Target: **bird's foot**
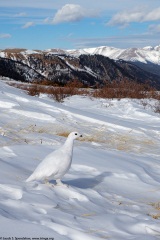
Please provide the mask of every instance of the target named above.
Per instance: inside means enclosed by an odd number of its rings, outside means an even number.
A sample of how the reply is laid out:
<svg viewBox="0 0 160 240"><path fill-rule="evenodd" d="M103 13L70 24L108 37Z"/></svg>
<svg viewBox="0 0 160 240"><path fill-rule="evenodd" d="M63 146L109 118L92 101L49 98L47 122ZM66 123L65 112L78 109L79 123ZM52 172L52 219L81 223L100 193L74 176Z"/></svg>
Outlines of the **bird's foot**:
<svg viewBox="0 0 160 240"><path fill-rule="evenodd" d="M58 186L65 187L69 188L70 187L66 184L64 184L60 181L62 180L56 180L56 185L54 186Z"/></svg>
<svg viewBox="0 0 160 240"><path fill-rule="evenodd" d="M55 185L51 183L47 180L45 179L44 183L48 186L55 187Z"/></svg>

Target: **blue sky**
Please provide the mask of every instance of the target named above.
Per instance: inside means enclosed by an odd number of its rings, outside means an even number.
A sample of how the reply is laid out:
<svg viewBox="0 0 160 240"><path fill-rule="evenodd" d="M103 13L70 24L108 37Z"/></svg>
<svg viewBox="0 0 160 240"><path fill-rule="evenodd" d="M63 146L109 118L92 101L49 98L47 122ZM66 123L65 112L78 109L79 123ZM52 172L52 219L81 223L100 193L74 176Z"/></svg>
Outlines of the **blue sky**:
<svg viewBox="0 0 160 240"><path fill-rule="evenodd" d="M75 49L102 46L110 46L120 48L152 46L160 45L160 0L101 0L97 1L85 0L75 0L71 1L63 0L0 0L0 19L1 23L0 32L0 49L11 48L44 49L54 48L71 49Z"/></svg>

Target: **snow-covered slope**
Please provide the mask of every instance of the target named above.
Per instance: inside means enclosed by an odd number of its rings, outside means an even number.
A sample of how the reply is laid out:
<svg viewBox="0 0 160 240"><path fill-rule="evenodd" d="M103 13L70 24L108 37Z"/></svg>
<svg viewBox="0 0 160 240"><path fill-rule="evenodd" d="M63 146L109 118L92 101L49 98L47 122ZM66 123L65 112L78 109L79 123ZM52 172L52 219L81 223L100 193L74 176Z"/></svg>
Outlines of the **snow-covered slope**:
<svg viewBox="0 0 160 240"><path fill-rule="evenodd" d="M57 103L43 94L39 98L26 95L23 91L9 86L4 82L0 80L0 199L0 237L26 237L47 238L51 240L95 240L106 239L123 240L127 239L150 240L158 239L160 235L159 203L160 195L160 151L159 147L160 139L160 117L149 108L145 107L137 100L126 99L122 100L92 99L82 96L76 96L66 99L63 104ZM72 167L62 180L68 184L70 188L49 186L39 182L25 183L25 179L29 176L38 164L48 153L62 145L66 138L61 136L76 129L84 135L83 141L76 141L74 151ZM150 105L156 104L152 99Z"/></svg>
<svg viewBox="0 0 160 240"><path fill-rule="evenodd" d="M131 61L136 62L136 61L144 63L150 62L151 63L160 65L160 45L158 46L153 47L151 46L147 46L143 48L132 48L122 49L113 47L103 46L93 48L75 49L70 50L56 49L47 49L43 51L39 50L35 50L19 49L11 49L1 50L0 53L0 57L9 57L14 60L14 56L18 54L20 54L24 59L25 60L27 55L34 54L56 54L62 55L64 54L78 56L82 54L89 54L93 55L96 54L105 56L115 60L120 59L122 59L126 61Z"/></svg>
<svg viewBox="0 0 160 240"><path fill-rule="evenodd" d="M112 59L122 59L126 61L131 61L135 62L138 61L143 63L147 63L148 62L160 65L160 44L159 46L153 47L149 46L142 48L138 48L120 49L112 47L103 46L95 48L88 48L76 50L68 50L68 53L75 55L86 54L99 54L108 57Z"/></svg>
<svg viewBox="0 0 160 240"><path fill-rule="evenodd" d="M47 80L56 83L65 83L71 80L77 79L84 84L88 86L94 86L98 84L103 85L105 81L110 81L114 80L118 81L122 79L126 79L143 83L147 81L153 86L159 89L160 87L160 47L158 46L154 48L150 47L146 47L142 49L135 48L127 49L119 49L111 47L106 47L102 47L74 50L49 49L42 51L38 50L14 49L6 49L0 51L0 75L17 80L33 82L38 81L38 82Z"/></svg>

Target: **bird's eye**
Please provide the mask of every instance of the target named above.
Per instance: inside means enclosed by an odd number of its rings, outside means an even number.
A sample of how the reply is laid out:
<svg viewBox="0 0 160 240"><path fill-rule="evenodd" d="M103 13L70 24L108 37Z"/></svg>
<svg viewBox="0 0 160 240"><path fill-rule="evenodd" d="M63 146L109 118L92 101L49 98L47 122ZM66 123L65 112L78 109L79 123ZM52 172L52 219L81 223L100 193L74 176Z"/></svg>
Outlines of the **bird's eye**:
<svg viewBox="0 0 160 240"><path fill-rule="evenodd" d="M77 133L74 134L77 135Z"/></svg>

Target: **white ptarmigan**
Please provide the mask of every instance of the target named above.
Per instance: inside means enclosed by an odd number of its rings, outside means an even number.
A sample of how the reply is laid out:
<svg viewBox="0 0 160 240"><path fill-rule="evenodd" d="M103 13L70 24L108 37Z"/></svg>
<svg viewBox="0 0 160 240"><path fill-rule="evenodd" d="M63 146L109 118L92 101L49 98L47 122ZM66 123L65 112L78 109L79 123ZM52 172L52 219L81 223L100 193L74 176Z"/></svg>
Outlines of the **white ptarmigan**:
<svg viewBox="0 0 160 240"><path fill-rule="evenodd" d="M68 136L68 137L63 146L46 156L43 161L39 164L32 174L26 181L27 182L33 181L36 180L49 180L53 179L56 180L57 185L63 185L63 182L62 184L61 179L66 173L69 169L71 165L72 161L73 147L74 140L79 137L82 137L82 135L77 132L71 132Z"/></svg>

